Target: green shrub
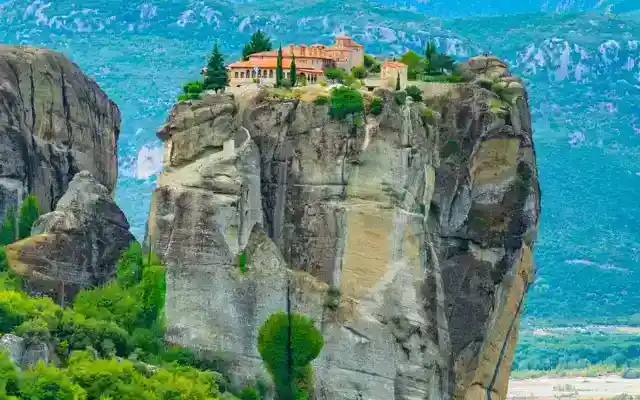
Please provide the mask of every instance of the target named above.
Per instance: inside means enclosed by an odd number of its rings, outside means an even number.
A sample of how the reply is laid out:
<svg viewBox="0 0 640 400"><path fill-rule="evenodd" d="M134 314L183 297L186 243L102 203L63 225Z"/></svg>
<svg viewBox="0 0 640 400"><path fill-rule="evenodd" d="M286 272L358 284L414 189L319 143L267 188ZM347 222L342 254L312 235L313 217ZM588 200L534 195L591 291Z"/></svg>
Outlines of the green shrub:
<svg viewBox="0 0 640 400"><path fill-rule="evenodd" d="M352 68L351 73L353 77L359 79L363 79L367 77L368 75L368 71L366 67L362 66L357 66Z"/></svg>
<svg viewBox="0 0 640 400"><path fill-rule="evenodd" d="M243 251L238 254L238 266L240 270L243 274L246 273L247 269L246 268L247 259L246 252Z"/></svg>
<svg viewBox="0 0 640 400"><path fill-rule="evenodd" d="M257 390L252 387L245 387L240 394L240 399L243 400L260 400L259 394L258 394Z"/></svg>
<svg viewBox="0 0 640 400"><path fill-rule="evenodd" d="M24 322L14 330L16 335L22 337L28 346L35 343L48 343L51 339L51 333L47 322L43 319L39 318L31 319Z"/></svg>
<svg viewBox="0 0 640 400"><path fill-rule="evenodd" d="M323 346L323 337L315 327L313 321L304 315L279 312L270 316L260 328L258 338L258 349L268 371L273 378L276 388L277 399L298 399L310 394L312 384L312 380L310 364L319 354Z"/></svg>
<svg viewBox="0 0 640 400"><path fill-rule="evenodd" d="M425 106L421 111L425 122L430 125L434 125L435 124L437 119L436 112L432 109L428 107Z"/></svg>
<svg viewBox="0 0 640 400"><path fill-rule="evenodd" d="M191 93L198 94L204 91L204 85L202 81L192 81L187 83L183 86L183 90L185 94L189 94Z"/></svg>
<svg viewBox="0 0 640 400"><path fill-rule="evenodd" d="M423 80L427 82L432 82L453 83L459 83L464 82L463 78L461 76L457 75L425 75L424 77L423 75Z"/></svg>
<svg viewBox="0 0 640 400"><path fill-rule="evenodd" d="M142 310L142 305L139 300L134 294L132 290L124 289L116 282L110 282L106 286L98 287L80 292L74 300L73 309L77 312L87 317L117 323L129 331L132 331L139 321Z"/></svg>
<svg viewBox="0 0 640 400"><path fill-rule="evenodd" d="M326 96L319 96L313 100L314 104L319 105L324 105L329 103L329 98Z"/></svg>
<svg viewBox="0 0 640 400"><path fill-rule="evenodd" d="M0 245L7 245L12 243L16 241L17 236L16 223L16 212L14 206L9 206L5 213L5 218L0 229Z"/></svg>
<svg viewBox="0 0 640 400"><path fill-rule="evenodd" d="M407 93L404 91L397 91L394 93L394 97L396 104L400 105L404 105L406 102Z"/></svg>
<svg viewBox="0 0 640 400"><path fill-rule="evenodd" d="M143 257L143 253L141 245L136 240L122 253L117 262L116 267L116 282L123 288L129 288L139 284L142 278L142 271L144 262Z"/></svg>
<svg viewBox="0 0 640 400"><path fill-rule="evenodd" d="M18 394L19 390L19 374L13 362L9 357L9 355L3 348L0 352L0 399L5 399L5 396Z"/></svg>
<svg viewBox="0 0 640 400"><path fill-rule="evenodd" d="M382 101L380 97L374 96L369 106L369 112L374 115L378 115L381 114L382 110Z"/></svg>
<svg viewBox="0 0 640 400"><path fill-rule="evenodd" d="M325 80L321 80L319 83L319 84L321 87L325 87L327 86L327 82Z"/></svg>
<svg viewBox="0 0 640 400"><path fill-rule="evenodd" d="M342 69L336 68L328 68L324 70L324 74L327 79L341 82L344 78L346 74L345 73Z"/></svg>
<svg viewBox="0 0 640 400"><path fill-rule="evenodd" d="M362 96L360 92L345 86L340 86L332 89L330 101L331 105L329 111L331 117L338 120L343 120L349 116L356 117L354 116L364 111L364 104Z"/></svg>
<svg viewBox="0 0 640 400"><path fill-rule="evenodd" d="M23 201L20 207L19 216L19 239L23 239L30 236L32 227L40 215L38 204L35 196L30 195Z"/></svg>
<svg viewBox="0 0 640 400"><path fill-rule="evenodd" d="M413 99L414 101L418 102L422 101L422 92L417 86L413 85L412 86L408 86L405 90L407 95Z"/></svg>
<svg viewBox="0 0 640 400"><path fill-rule="evenodd" d="M35 368L25 371L20 379L18 395L22 398L32 400L81 400L86 398L86 393L81 386L75 383L62 371L56 368L39 363Z"/></svg>

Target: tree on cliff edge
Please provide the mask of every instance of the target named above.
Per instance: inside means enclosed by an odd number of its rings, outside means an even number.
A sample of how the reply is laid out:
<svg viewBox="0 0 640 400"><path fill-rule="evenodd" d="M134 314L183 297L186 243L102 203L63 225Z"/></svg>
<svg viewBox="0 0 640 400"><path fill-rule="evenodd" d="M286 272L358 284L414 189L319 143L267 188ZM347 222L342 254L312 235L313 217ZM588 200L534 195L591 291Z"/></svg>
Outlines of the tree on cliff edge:
<svg viewBox="0 0 640 400"><path fill-rule="evenodd" d="M283 74L282 57L282 48L280 44L277 54L276 75L276 87L281 87L283 83L284 73Z"/></svg>
<svg viewBox="0 0 640 400"><path fill-rule="evenodd" d="M296 55L292 54L292 60L290 66L290 79L291 85L293 88L296 84L297 80L297 76L295 60L295 56Z"/></svg>
<svg viewBox="0 0 640 400"><path fill-rule="evenodd" d="M205 90L224 91L228 83L228 73L224 64L224 60L217 43L215 43L212 55L207 65L204 80L204 86Z"/></svg>
<svg viewBox="0 0 640 400"><path fill-rule="evenodd" d="M250 56L255 53L272 50L272 44L270 38L263 33L260 29L251 36L250 42L244 45L243 52L243 60L245 61L249 60Z"/></svg>

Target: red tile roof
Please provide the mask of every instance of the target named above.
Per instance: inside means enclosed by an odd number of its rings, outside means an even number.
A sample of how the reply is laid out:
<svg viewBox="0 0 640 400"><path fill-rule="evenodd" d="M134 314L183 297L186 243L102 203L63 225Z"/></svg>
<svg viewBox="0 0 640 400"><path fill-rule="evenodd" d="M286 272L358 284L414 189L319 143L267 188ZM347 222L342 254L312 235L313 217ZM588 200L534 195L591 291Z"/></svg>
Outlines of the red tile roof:
<svg viewBox="0 0 640 400"><path fill-rule="evenodd" d="M266 51L252 54L251 57L270 57L277 58L277 51ZM305 54L304 56L300 55L296 55L297 58L324 59L330 60L334 59L331 57L320 55L315 55ZM291 52L289 48L283 48L283 57L291 57Z"/></svg>
<svg viewBox="0 0 640 400"><path fill-rule="evenodd" d="M273 59L266 59L264 60L258 60L240 61L229 65L228 68L237 68L252 69L255 67L262 69L275 69L277 64L277 60ZM309 72L321 74L323 73L323 70L314 68L308 68L300 66L295 69L299 72ZM290 69L291 59L282 59L282 66L284 70Z"/></svg>

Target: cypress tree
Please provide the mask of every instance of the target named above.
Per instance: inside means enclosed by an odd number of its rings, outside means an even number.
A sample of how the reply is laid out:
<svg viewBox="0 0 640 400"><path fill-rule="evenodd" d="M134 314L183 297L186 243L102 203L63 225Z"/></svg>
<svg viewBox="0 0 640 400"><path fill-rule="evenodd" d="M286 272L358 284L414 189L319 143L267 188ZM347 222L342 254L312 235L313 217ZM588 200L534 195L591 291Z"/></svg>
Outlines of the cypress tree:
<svg viewBox="0 0 640 400"><path fill-rule="evenodd" d="M282 48L280 44L277 55L276 76L276 87L281 87L282 85L284 76L282 64Z"/></svg>
<svg viewBox="0 0 640 400"><path fill-rule="evenodd" d="M17 237L16 230L16 214L14 206L9 206L6 211L4 220L0 229L0 245L7 245L12 243L16 241Z"/></svg>
<svg viewBox="0 0 640 400"><path fill-rule="evenodd" d="M296 71L295 56L296 55L292 54L292 60L290 66L290 78L291 86L293 87L296 85L297 79Z"/></svg>
<svg viewBox="0 0 640 400"><path fill-rule="evenodd" d="M397 75L396 86L396 90L401 90L401 84L400 75L398 71Z"/></svg>
<svg viewBox="0 0 640 400"><path fill-rule="evenodd" d="M19 220L18 233L19 239L23 239L30 236L32 227L40 215L36 197L31 195L25 199L21 205L19 215Z"/></svg>
<svg viewBox="0 0 640 400"><path fill-rule="evenodd" d="M206 90L214 90L215 92L224 91L228 83L228 73L224 65L224 60L217 43L215 43L212 55L208 62L204 80L204 86Z"/></svg>

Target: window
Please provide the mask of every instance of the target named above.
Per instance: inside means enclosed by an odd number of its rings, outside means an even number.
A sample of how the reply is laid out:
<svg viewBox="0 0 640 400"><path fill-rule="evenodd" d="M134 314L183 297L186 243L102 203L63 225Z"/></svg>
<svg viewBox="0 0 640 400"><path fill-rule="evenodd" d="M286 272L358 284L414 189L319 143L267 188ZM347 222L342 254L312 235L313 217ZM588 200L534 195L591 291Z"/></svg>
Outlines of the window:
<svg viewBox="0 0 640 400"><path fill-rule="evenodd" d="M234 74L235 78L238 78L239 76L239 72L237 71L236 70Z"/></svg>
<svg viewBox="0 0 640 400"><path fill-rule="evenodd" d="M256 72L257 71L253 70L251 72L251 77L254 78L256 77Z"/></svg>
<svg viewBox="0 0 640 400"><path fill-rule="evenodd" d="M246 74L242 71L241 73L240 71L240 78L243 79L244 79L245 75Z"/></svg>
<svg viewBox="0 0 640 400"><path fill-rule="evenodd" d="M269 78L273 78L273 70L269 70Z"/></svg>

